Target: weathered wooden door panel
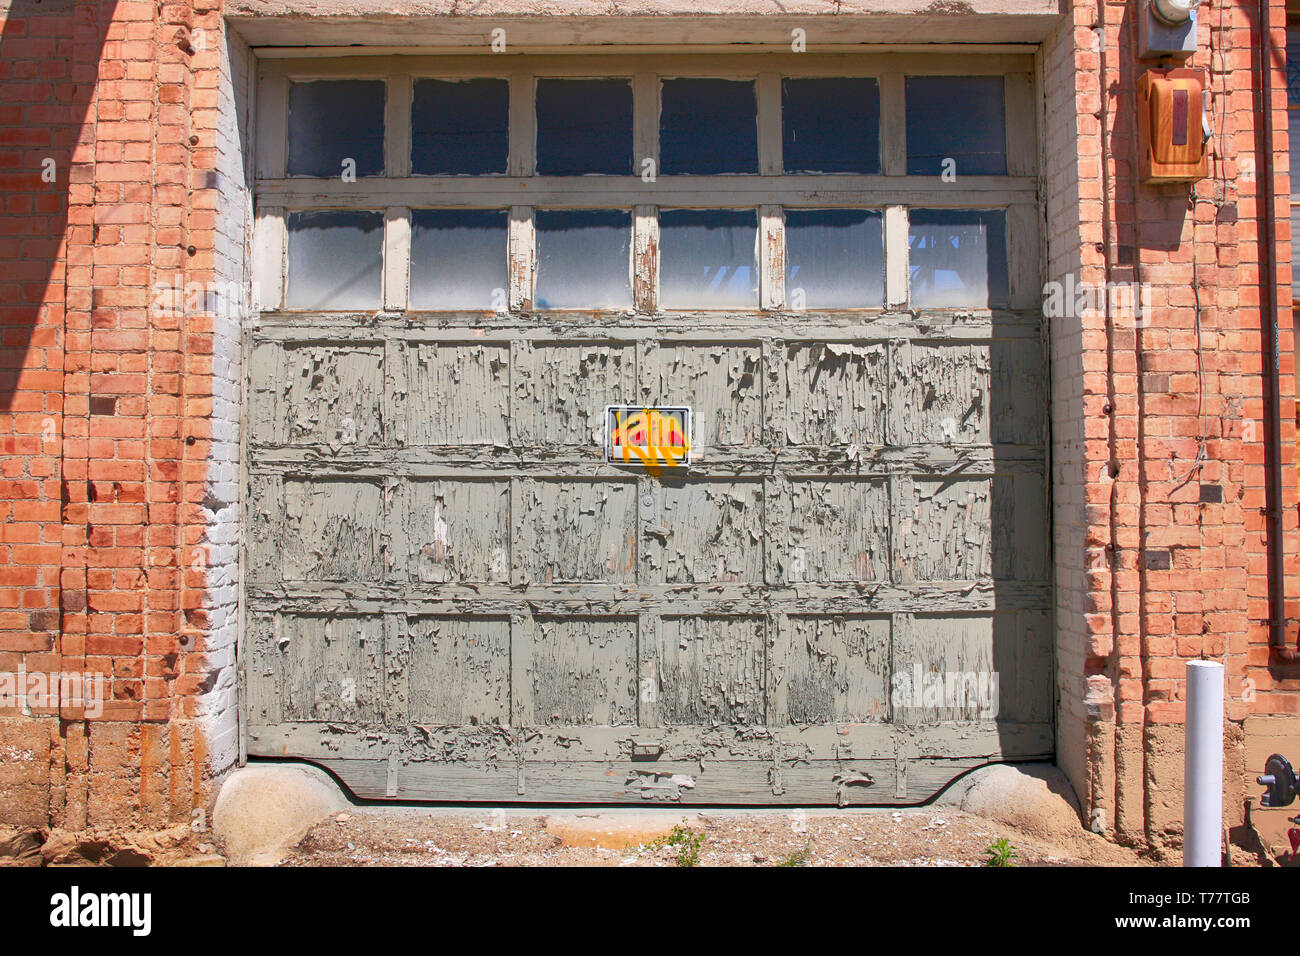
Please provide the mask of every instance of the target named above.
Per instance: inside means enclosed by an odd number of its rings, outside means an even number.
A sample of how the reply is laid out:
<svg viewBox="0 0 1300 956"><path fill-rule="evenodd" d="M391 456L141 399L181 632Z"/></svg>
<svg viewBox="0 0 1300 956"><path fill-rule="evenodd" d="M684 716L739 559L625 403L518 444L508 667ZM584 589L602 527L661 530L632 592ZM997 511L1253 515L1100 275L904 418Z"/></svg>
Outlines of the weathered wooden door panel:
<svg viewBox="0 0 1300 956"><path fill-rule="evenodd" d="M671 328L615 321L560 329L467 315L424 325L400 318L268 316L250 334L243 683L248 753L316 760L363 797L431 800L842 805L921 802L965 770L991 760L1044 758L1052 753L1052 667L1042 351L1035 318L1028 315L914 324L905 316L865 322L840 318L677 317ZM696 423L694 461L688 473L651 475L603 463L600 443L605 404L692 404Z"/></svg>

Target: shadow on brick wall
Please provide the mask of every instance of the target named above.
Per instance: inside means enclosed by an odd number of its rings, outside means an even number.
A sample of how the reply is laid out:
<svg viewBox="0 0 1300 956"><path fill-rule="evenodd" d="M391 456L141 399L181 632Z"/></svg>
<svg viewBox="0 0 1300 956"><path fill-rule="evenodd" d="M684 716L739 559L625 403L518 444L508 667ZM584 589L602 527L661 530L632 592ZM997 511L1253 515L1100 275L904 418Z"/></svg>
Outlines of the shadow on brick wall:
<svg viewBox="0 0 1300 956"><path fill-rule="evenodd" d="M75 148L82 138L94 149L91 110L100 58L116 1L80 2L73 0L10 0L0 28L0 297L0 408L16 415L58 413L62 388L65 308L90 310L90 302L69 301L67 276L70 264L65 250L72 242L77 224L69 222L70 176ZM38 430L11 422L11 435L32 434ZM89 235L78 244L89 248ZM88 295L89 282L80 283Z"/></svg>

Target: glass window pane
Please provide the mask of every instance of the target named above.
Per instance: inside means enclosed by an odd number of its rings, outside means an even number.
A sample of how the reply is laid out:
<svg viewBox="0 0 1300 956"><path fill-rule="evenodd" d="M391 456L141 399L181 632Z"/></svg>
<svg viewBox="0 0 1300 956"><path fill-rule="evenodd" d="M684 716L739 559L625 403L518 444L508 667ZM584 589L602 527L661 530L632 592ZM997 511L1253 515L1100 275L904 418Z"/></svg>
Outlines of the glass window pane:
<svg viewBox="0 0 1300 956"><path fill-rule="evenodd" d="M323 80L291 83L289 95L288 174L293 175L336 177L344 173L344 160L355 159L357 176L383 174L384 124L386 83L378 80Z"/></svg>
<svg viewBox="0 0 1300 956"><path fill-rule="evenodd" d="M1300 105L1300 36L1289 36L1286 47L1286 58L1288 101L1289 105ZM1295 32L1294 27L1287 32L1290 34Z"/></svg>
<svg viewBox="0 0 1300 956"><path fill-rule="evenodd" d="M632 305L630 258L632 221L630 212L622 210L538 210L535 214L537 270L534 300L538 309L629 309Z"/></svg>
<svg viewBox="0 0 1300 956"><path fill-rule="evenodd" d="M412 108L412 173L424 175L459 174L468 175L506 173L509 148L509 85L506 79L486 78L460 81L423 79L414 82Z"/></svg>
<svg viewBox="0 0 1300 956"><path fill-rule="evenodd" d="M508 303L508 213L504 210L446 210L412 209L410 304L412 309L505 311Z"/></svg>
<svg viewBox="0 0 1300 956"><path fill-rule="evenodd" d="M537 174L544 175L612 174L629 175L633 172L633 98L631 82L626 79L539 79L536 92L537 139Z"/></svg>
<svg viewBox="0 0 1300 956"><path fill-rule="evenodd" d="M944 159L952 159L956 165L950 169L956 175L1006 175L1004 84L1001 76L920 76L905 79L907 155L907 174L912 175L940 175L945 172Z"/></svg>
<svg viewBox="0 0 1300 956"><path fill-rule="evenodd" d="M787 210L785 227L787 251L786 299L794 309L871 308L884 307L884 271L882 214L875 210Z"/></svg>
<svg viewBox="0 0 1300 956"><path fill-rule="evenodd" d="M785 171L793 173L844 173L875 174L880 172L879 122L880 114L878 83L874 78L784 78L782 88L783 162Z"/></svg>
<svg viewBox="0 0 1300 956"><path fill-rule="evenodd" d="M290 213L288 217L288 250L286 307L293 309L349 310L381 308L381 280L383 213L368 211L315 211Z"/></svg>
<svg viewBox="0 0 1300 956"><path fill-rule="evenodd" d="M1006 306L1008 299L1008 277L1004 211L999 210L959 210L913 209L909 211L910 303L913 308L938 308Z"/></svg>
<svg viewBox="0 0 1300 956"><path fill-rule="evenodd" d="M718 79L668 79L663 81L660 122L660 169L666 174L758 173L756 85L751 81L737 81Z"/></svg>
<svg viewBox="0 0 1300 956"><path fill-rule="evenodd" d="M1300 206L1292 206L1290 210L1290 217L1292 236L1293 294L1293 300L1296 296L1296 292L1300 290ZM1300 312L1297 312L1297 323L1300 324ZM1296 373L1300 377L1300 370Z"/></svg>
<svg viewBox="0 0 1300 956"><path fill-rule="evenodd" d="M660 271L661 303L667 309L690 309L755 308L758 302L758 285L756 261L757 215L753 210L667 210L660 213Z"/></svg>
<svg viewBox="0 0 1300 956"><path fill-rule="evenodd" d="M1291 192L1295 195L1300 195L1300 183L1295 182L1294 178L1300 174L1300 148L1300 110L1289 110L1288 115L1288 124L1289 168L1293 181L1291 185Z"/></svg>

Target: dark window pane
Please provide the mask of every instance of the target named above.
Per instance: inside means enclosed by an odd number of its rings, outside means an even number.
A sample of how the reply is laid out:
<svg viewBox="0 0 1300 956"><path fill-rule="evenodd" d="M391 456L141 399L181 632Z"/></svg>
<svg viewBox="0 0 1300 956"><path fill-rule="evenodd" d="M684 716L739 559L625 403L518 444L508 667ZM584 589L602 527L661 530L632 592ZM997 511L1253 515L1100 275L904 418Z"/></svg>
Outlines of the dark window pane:
<svg viewBox="0 0 1300 956"><path fill-rule="evenodd" d="M1008 300L1008 282L1005 213L1000 210L959 210L913 209L909 211L910 303L913 308L939 308L1005 306Z"/></svg>
<svg viewBox="0 0 1300 956"><path fill-rule="evenodd" d="M939 175L945 172L944 159L953 159L955 175L1002 175L1006 174L1004 84L1001 76L925 76L905 78L907 154L908 175Z"/></svg>
<svg viewBox="0 0 1300 956"><path fill-rule="evenodd" d="M880 114L878 83L874 78L784 78L782 87L783 163L786 173L846 173L875 174L880 172L879 120Z"/></svg>
<svg viewBox="0 0 1300 956"><path fill-rule="evenodd" d="M357 176L382 174L384 167L384 123L386 84L382 81L356 80L327 80L291 83L289 97L288 174L294 175L333 177L343 174L345 159L355 160Z"/></svg>
<svg viewBox="0 0 1300 956"><path fill-rule="evenodd" d="M535 214L537 268L535 299L537 309L629 309L632 305L630 271L631 213L621 210L538 210Z"/></svg>
<svg viewBox="0 0 1300 956"><path fill-rule="evenodd" d="M757 148L757 110L754 82L716 79L669 79L663 81L660 123L660 150L661 172L668 174L756 173L758 169Z"/></svg>
<svg viewBox="0 0 1300 956"><path fill-rule="evenodd" d="M1290 174L1294 177L1300 174L1300 110L1288 111L1288 140L1289 152L1288 157ZM1300 195L1300 183L1292 182L1292 195ZM1300 246L1300 242L1293 239L1293 245Z"/></svg>
<svg viewBox="0 0 1300 956"><path fill-rule="evenodd" d="M863 308L882 307L884 303L884 273L882 213L872 210L786 210L787 274L786 298L792 308Z"/></svg>
<svg viewBox="0 0 1300 956"><path fill-rule="evenodd" d="M633 172L633 98L631 82L625 79L540 79L536 91L537 140L537 173L541 175L615 174L628 175Z"/></svg>
<svg viewBox="0 0 1300 956"><path fill-rule="evenodd" d="M381 280L383 213L364 211L291 212L288 217L288 250L286 307L293 309L343 310L350 309L378 309L381 305Z"/></svg>
<svg viewBox="0 0 1300 956"><path fill-rule="evenodd" d="M1286 47L1286 56L1288 99L1289 105L1300 105L1300 37L1293 37L1289 36ZM1292 29L1289 33L1296 32Z"/></svg>
<svg viewBox="0 0 1300 956"><path fill-rule="evenodd" d="M456 174L474 175L506 172L509 148L509 85L507 80L490 78L459 81L424 79L414 82L412 113L412 173L425 175Z"/></svg>
<svg viewBox="0 0 1300 956"><path fill-rule="evenodd" d="M410 305L413 309L453 310L457 309L505 311L508 300L508 213L503 210L442 210L412 209Z"/></svg>
<svg viewBox="0 0 1300 956"><path fill-rule="evenodd" d="M688 309L756 308L758 299L756 256L757 214L752 210L668 210L660 213L660 273L661 303L665 308Z"/></svg>

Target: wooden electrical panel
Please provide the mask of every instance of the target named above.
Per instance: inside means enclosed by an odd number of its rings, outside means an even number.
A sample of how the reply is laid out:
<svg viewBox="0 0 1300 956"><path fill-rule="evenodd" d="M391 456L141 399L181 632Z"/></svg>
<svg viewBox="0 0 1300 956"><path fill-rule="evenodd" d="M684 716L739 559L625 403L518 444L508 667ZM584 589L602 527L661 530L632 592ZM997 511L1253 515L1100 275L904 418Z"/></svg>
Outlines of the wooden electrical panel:
<svg viewBox="0 0 1300 956"><path fill-rule="evenodd" d="M1208 176L1208 157L1203 129L1205 78L1204 71L1186 68L1150 69L1138 79L1139 117L1140 173L1144 184L1182 183L1193 182Z"/></svg>

